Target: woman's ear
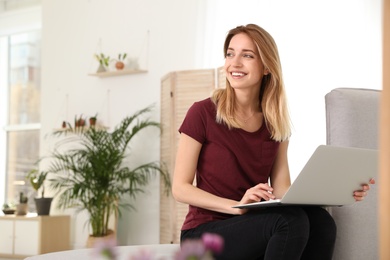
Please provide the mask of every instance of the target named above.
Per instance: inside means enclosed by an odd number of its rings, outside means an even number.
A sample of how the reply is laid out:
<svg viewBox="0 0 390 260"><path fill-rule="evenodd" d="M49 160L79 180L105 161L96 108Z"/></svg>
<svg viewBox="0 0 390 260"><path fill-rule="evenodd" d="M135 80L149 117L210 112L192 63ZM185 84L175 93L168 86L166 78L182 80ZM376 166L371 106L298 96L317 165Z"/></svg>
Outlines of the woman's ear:
<svg viewBox="0 0 390 260"><path fill-rule="evenodd" d="M268 75L270 73L268 68L265 68L264 73L264 75Z"/></svg>

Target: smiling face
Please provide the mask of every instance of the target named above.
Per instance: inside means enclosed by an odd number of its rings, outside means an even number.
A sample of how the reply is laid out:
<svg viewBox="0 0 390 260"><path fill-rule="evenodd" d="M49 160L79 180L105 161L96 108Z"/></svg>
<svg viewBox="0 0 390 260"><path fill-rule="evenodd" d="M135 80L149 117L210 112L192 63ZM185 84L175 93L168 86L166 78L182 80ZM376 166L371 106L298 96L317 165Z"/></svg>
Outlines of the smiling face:
<svg viewBox="0 0 390 260"><path fill-rule="evenodd" d="M254 42L247 34L243 33L239 33L232 37L226 52L225 64L224 66L227 77L230 84L234 89L255 88L260 88L260 84L264 73L264 67L260 59L260 55Z"/></svg>

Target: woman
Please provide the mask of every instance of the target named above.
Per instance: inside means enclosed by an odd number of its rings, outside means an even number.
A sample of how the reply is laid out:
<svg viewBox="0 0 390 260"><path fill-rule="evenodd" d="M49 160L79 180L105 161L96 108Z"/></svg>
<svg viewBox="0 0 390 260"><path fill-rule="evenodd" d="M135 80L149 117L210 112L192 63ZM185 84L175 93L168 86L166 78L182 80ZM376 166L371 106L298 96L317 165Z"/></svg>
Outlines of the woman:
<svg viewBox="0 0 390 260"><path fill-rule="evenodd" d="M210 98L194 103L188 112L179 130L181 134L178 149L172 189L174 197L177 201L189 204L189 210L182 228L181 241L191 238L198 238L205 232L220 234L224 239L225 243L223 254L215 256L219 259L331 259L335 242L336 228L334 221L327 211L320 207L282 207L259 210L251 210L231 208L235 205L282 197L291 184L287 156L288 142L291 132L280 62L276 44L271 36L262 28L253 24L240 26L229 31L224 44L225 66L227 85L226 89L217 89ZM363 200L370 186L366 184L353 194L357 201ZM192 184L196 174L196 185Z"/></svg>

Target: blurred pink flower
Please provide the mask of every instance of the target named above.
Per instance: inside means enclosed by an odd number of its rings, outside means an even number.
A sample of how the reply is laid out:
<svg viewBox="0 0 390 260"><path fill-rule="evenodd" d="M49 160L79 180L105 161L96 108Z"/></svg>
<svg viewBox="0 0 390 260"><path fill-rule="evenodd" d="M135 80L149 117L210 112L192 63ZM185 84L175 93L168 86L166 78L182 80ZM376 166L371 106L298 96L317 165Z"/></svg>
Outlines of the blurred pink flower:
<svg viewBox="0 0 390 260"><path fill-rule="evenodd" d="M189 239L182 242L180 250L176 252L174 260L213 260L213 254L218 254L222 252L224 246L224 242L223 238L219 235L210 233L206 233L202 235L201 239ZM115 238L110 240L103 240L99 241L94 244L93 252L94 259L117 260L119 254ZM154 253L147 250L143 249L135 254L129 256L128 260L156 260Z"/></svg>
<svg viewBox="0 0 390 260"><path fill-rule="evenodd" d="M175 260L210 260L214 259L213 257L213 253L218 254L222 252L224 244L223 238L217 234L205 233L202 237L202 239L188 239L184 241L181 245L181 249L177 252L175 256Z"/></svg>
<svg viewBox="0 0 390 260"><path fill-rule="evenodd" d="M93 255L96 257L100 256L101 257L108 260L116 260L118 256L118 252L116 247L117 245L116 240L114 239L109 239L105 240L98 240L94 245L93 251Z"/></svg>
<svg viewBox="0 0 390 260"><path fill-rule="evenodd" d="M189 239L184 241L181 245L181 249L177 252L175 256L175 260L202 259L203 255L206 253L206 249L202 241L193 239Z"/></svg>
<svg viewBox="0 0 390 260"><path fill-rule="evenodd" d="M204 235L203 233L202 240L204 245L206 249L210 250L215 253L218 254L222 252L223 250L224 245L224 241L222 237L220 235L209 233L205 233Z"/></svg>

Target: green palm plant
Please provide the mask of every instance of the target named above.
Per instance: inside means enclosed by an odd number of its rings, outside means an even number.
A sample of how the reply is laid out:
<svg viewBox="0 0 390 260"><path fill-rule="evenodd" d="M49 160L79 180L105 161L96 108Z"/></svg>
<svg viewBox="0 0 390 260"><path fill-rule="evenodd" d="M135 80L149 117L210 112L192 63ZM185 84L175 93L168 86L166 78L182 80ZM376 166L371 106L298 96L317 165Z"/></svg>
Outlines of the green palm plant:
<svg viewBox="0 0 390 260"><path fill-rule="evenodd" d="M134 198L138 194L144 192L143 188L155 174L160 174L167 191L169 193L170 181L168 173L160 162L151 162L131 168L124 163L124 159L128 156L130 141L145 128L154 127L161 129L159 123L147 119L139 120L143 114L150 112L151 107L147 107L130 116L124 118L116 128L111 132L105 129L94 128L82 129L71 128L64 131L58 131L53 134L67 136L52 154L52 160L48 171L52 173L53 178L50 179L51 187L59 194L58 208L62 209L71 208L76 208L77 212L85 210L89 213L89 220L92 231L92 236L105 236L108 232L109 218L114 214L117 218L123 207L134 207L128 203L120 202L121 197L127 194ZM59 150L64 144L72 145L72 148Z"/></svg>

